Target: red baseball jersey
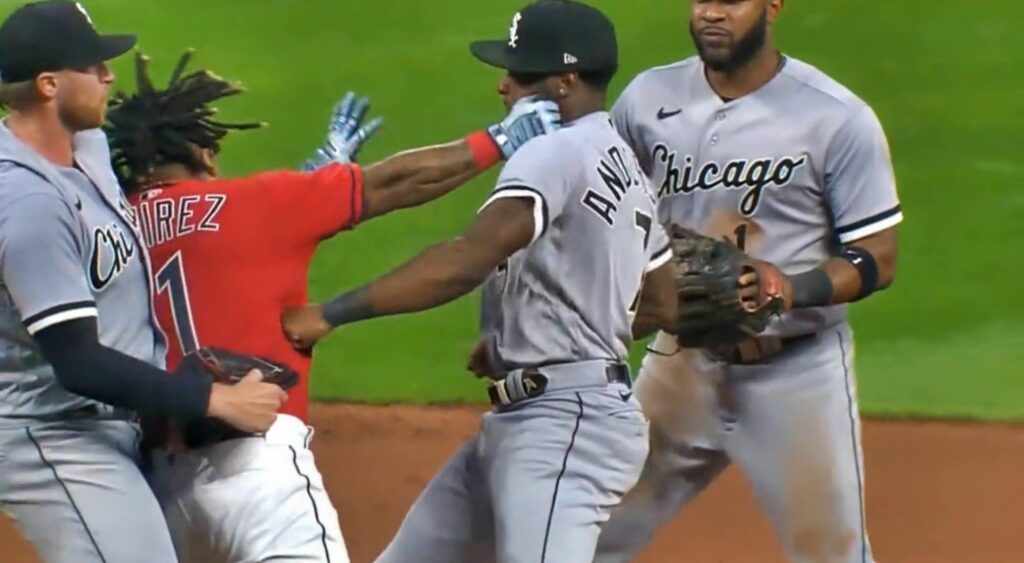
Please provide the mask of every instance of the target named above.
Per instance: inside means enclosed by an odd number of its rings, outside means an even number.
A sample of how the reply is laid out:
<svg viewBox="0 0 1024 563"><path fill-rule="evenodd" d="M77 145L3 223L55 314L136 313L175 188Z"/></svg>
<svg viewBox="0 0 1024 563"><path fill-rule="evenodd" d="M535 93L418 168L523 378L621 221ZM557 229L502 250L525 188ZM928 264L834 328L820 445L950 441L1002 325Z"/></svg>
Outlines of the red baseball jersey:
<svg viewBox="0 0 1024 563"><path fill-rule="evenodd" d="M130 197L153 262L158 320L168 339L167 367L173 371L185 352L201 346L213 346L263 357L289 366L301 374L300 383L289 392L289 397L281 412L307 420L310 356L295 351L283 335L280 320L283 309L308 302L307 277L309 264L319 242L358 223L362 210L362 171L358 166L333 164L311 173L281 171L262 173L241 179L193 180L154 185Z"/></svg>

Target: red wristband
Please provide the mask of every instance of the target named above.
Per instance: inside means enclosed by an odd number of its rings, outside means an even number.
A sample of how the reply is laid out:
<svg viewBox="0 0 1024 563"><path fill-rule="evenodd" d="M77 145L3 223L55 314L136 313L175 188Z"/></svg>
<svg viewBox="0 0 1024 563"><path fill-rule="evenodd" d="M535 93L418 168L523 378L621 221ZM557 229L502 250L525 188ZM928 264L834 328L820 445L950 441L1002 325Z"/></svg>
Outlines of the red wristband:
<svg viewBox="0 0 1024 563"><path fill-rule="evenodd" d="M482 130L464 137L472 153L476 169L480 171L486 170L498 162L502 159L502 154L499 148L487 131Z"/></svg>

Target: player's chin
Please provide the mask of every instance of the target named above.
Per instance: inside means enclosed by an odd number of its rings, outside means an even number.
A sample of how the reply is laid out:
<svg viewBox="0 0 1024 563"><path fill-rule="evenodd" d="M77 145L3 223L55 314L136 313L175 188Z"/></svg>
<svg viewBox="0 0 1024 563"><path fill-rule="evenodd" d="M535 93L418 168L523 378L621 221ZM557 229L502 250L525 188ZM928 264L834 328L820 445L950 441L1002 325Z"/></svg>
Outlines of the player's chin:
<svg viewBox="0 0 1024 563"><path fill-rule="evenodd" d="M66 115L64 121L72 131L84 131L98 128L103 125L105 118L105 105L101 108L91 108L76 112L70 115Z"/></svg>
<svg viewBox="0 0 1024 563"><path fill-rule="evenodd" d="M95 115L96 116L94 120L96 124L94 127L99 127L103 125L106 119L107 112L107 108L105 104L99 108Z"/></svg>
<svg viewBox="0 0 1024 563"><path fill-rule="evenodd" d="M732 52L728 49L700 49L700 55L701 59L708 68L717 71L723 71L731 68L732 60Z"/></svg>

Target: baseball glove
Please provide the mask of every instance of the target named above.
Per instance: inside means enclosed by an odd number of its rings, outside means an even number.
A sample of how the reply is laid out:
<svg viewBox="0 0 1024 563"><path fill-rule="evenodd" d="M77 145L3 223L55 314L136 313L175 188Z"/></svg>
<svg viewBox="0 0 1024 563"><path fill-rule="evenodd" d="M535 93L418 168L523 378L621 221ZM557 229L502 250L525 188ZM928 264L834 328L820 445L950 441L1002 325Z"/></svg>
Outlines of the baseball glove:
<svg viewBox="0 0 1024 563"><path fill-rule="evenodd" d="M299 375L290 368L262 358L240 354L217 348L205 347L188 354L183 358L176 371L204 372L210 374L214 383L232 385L237 383L254 369L263 373L263 382L276 384L286 391L295 386L299 380ZM204 418L187 425L184 430L184 441L190 448L198 448L227 439L251 435L234 428L222 421L212 418Z"/></svg>
<svg viewBox="0 0 1024 563"><path fill-rule="evenodd" d="M782 288L782 274L771 264L751 258L728 240L715 240L674 224L669 232L673 255L673 272L678 298L677 337L680 346L690 348L717 348L734 345L758 335L765 329L772 318L780 313L783 307ZM752 273L757 275L755 285L745 290L740 287L740 277Z"/></svg>

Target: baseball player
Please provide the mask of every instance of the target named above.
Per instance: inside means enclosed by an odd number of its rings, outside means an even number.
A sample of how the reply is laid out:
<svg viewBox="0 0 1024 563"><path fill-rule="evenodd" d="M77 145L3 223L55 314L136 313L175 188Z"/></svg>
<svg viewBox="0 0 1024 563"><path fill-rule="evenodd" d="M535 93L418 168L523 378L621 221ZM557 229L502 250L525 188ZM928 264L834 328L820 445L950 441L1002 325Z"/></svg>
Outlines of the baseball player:
<svg viewBox="0 0 1024 563"><path fill-rule="evenodd" d="M516 12L507 39L475 42L470 49L480 60L509 71L499 88L507 105L530 93L558 101L566 128L529 142L507 162L491 195L463 236L430 248L400 268L327 303L288 312L284 328L299 348L311 345L334 328L362 320L438 307L484 284L481 325L493 411L485 415L479 433L458 450L417 500L379 562L591 562L602 520L637 479L647 453L647 423L632 395L626 356L637 297L645 284L673 290L664 266L670 255L665 234L654 219L654 200L633 153L613 128L605 108L606 89L618 66L614 26L600 11L576 1L541 1Z"/></svg>
<svg viewBox="0 0 1024 563"><path fill-rule="evenodd" d="M207 415L219 417L248 432L269 429L286 394L276 386L260 382L257 372L235 387L212 384L208 375L183 371L172 378L162 369L164 342L152 315L147 254L113 174L101 125L113 76L105 61L130 49L136 40L130 35L99 35L83 8L74 2L48 1L19 7L0 27L0 101L11 110L0 127L0 504L46 562L167 563L177 561L160 508L138 467L136 411L165 415L186 425Z"/></svg>
<svg viewBox="0 0 1024 563"><path fill-rule="evenodd" d="M328 140L307 166L311 172L273 171L242 178L220 178L215 159L222 138L230 131L259 125L212 122L211 102L241 92L241 88L206 71L184 74L190 54L180 60L166 89L153 88L143 55L138 55L138 93L116 95L108 120L112 151L153 258L158 320L170 337L167 364L175 368L184 354L200 346L220 347L264 357L299 371L301 378L271 429L263 437L237 437L212 443L185 434L193 450L157 464L156 482L183 561L262 561L271 560L345 562L349 561L340 526L309 447L314 430L307 425L309 355L294 350L281 332L281 308L306 304L309 263L319 242L373 218L440 197L510 155L528 139L558 126L557 106L552 102L522 100L503 122L452 143L404 152L363 168L350 162L354 154L380 124L379 118L360 128L369 102L350 94L335 108Z"/></svg>
<svg viewBox="0 0 1024 563"><path fill-rule="evenodd" d="M866 103L816 68L777 51L770 32L783 7L783 0L690 1L690 32L700 56L640 73L625 90L612 111L616 126L637 153L657 192L660 222L681 224L715 238L727 237L748 254L781 270L780 294L785 311L762 335L734 346L679 350L674 337L661 333L648 351L635 390L652 424L652 451L642 479L604 527L597 562L630 561L658 528L713 481L730 462L736 462L752 481L759 503L770 518L790 560L798 562L867 562L872 560L865 522L863 464L853 362L853 341L846 306L892 284L897 254L896 226L902 218L887 141L876 115Z"/></svg>

